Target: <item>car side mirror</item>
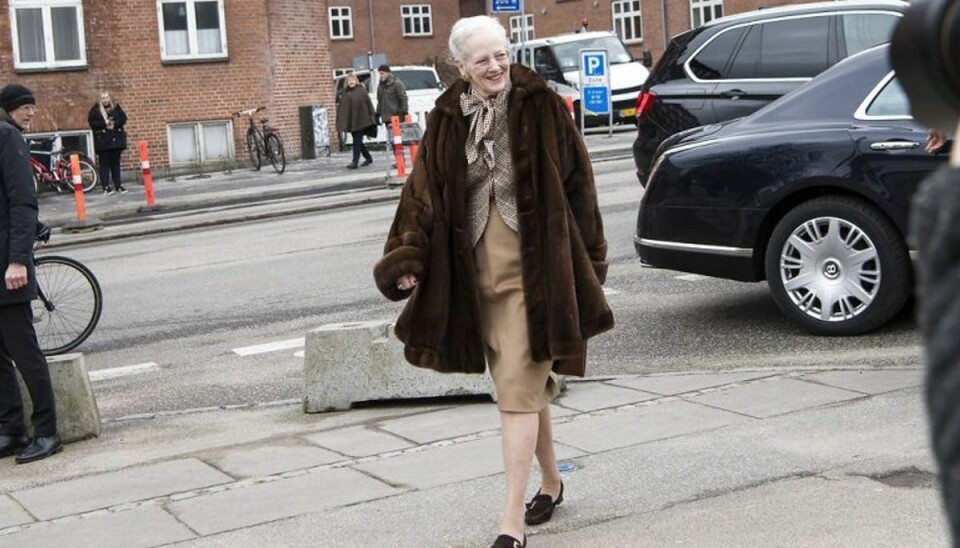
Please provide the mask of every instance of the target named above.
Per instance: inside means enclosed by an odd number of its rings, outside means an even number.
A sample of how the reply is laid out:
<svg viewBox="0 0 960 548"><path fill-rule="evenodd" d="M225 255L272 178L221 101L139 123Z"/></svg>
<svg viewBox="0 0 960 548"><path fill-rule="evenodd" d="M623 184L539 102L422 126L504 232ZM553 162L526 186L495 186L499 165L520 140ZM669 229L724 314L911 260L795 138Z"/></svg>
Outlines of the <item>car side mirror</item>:
<svg viewBox="0 0 960 548"><path fill-rule="evenodd" d="M440 91L442 91L446 90L448 86L447 86L445 82L441 81L439 81L437 86Z"/></svg>
<svg viewBox="0 0 960 548"><path fill-rule="evenodd" d="M653 64L652 59L652 55L650 51L645 49L642 53L642 65L648 68L652 67Z"/></svg>

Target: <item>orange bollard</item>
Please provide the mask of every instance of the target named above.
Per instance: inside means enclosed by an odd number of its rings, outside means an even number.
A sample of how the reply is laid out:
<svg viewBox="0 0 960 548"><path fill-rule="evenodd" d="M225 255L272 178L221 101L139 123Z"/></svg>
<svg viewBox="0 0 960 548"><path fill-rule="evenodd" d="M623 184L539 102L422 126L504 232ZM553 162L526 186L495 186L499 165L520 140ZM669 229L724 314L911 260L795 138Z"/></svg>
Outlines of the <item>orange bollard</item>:
<svg viewBox="0 0 960 548"><path fill-rule="evenodd" d="M398 177L402 178L406 176L406 172L400 128L399 116L391 116L391 126L393 138L395 156L397 167L397 173Z"/></svg>
<svg viewBox="0 0 960 548"><path fill-rule="evenodd" d="M417 154L418 146L416 142L412 142L407 146L409 147L411 162L412 164L411 169L415 163ZM409 123L413 121L411 116L408 112L405 116L405 122Z"/></svg>
<svg viewBox="0 0 960 548"><path fill-rule="evenodd" d="M139 153L140 165L142 172L147 203L147 207L151 209L156 209L156 204L153 186L152 175L151 169L148 156L148 145L146 141L138 141L137 146Z"/></svg>
<svg viewBox="0 0 960 548"><path fill-rule="evenodd" d="M79 161L79 156L76 154L70 154L70 160L71 170L75 199L76 212L78 221L82 223L87 220L82 179Z"/></svg>

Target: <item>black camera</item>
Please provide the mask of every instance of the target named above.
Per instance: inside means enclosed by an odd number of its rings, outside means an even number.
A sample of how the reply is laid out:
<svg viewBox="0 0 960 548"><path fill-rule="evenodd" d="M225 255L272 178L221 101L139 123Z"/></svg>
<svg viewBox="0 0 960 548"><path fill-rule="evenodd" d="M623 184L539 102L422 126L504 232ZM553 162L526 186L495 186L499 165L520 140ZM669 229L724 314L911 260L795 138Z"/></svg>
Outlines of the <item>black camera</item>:
<svg viewBox="0 0 960 548"><path fill-rule="evenodd" d="M952 135L957 128L960 117L960 0L913 0L894 32L891 42L891 58L894 69L910 100L912 113L915 119L926 126Z"/></svg>

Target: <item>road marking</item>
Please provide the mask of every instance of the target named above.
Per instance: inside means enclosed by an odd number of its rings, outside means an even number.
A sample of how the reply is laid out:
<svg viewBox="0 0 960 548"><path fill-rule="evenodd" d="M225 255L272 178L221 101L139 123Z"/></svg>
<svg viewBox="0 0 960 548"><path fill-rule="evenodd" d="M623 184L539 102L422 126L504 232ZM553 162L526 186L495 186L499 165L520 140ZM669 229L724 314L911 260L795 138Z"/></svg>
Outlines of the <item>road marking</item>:
<svg viewBox="0 0 960 548"><path fill-rule="evenodd" d="M122 377L138 374L150 371L159 368L158 364L153 362L148 362L140 364L92 371L89 372L89 379L93 382Z"/></svg>
<svg viewBox="0 0 960 548"><path fill-rule="evenodd" d="M706 276L694 274L687 274L685 275L676 276L675 279L687 281L699 281L704 280L709 278Z"/></svg>
<svg viewBox="0 0 960 548"><path fill-rule="evenodd" d="M303 347L305 344L305 337L251 346L233 349L234 353L240 356L249 356L253 355Z"/></svg>
<svg viewBox="0 0 960 548"><path fill-rule="evenodd" d="M606 295L616 295L620 293L620 291L618 290L607 287L603 287L603 293Z"/></svg>
<svg viewBox="0 0 960 548"><path fill-rule="evenodd" d="M303 350L301 350L294 353L295 358L296 357L301 358L305 357L305 351Z"/></svg>

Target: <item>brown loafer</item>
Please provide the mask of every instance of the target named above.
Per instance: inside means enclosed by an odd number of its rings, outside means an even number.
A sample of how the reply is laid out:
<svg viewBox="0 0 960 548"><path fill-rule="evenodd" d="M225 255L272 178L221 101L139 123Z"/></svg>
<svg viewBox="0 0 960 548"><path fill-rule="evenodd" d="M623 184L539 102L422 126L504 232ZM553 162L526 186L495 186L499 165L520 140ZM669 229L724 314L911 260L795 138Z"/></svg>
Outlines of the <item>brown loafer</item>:
<svg viewBox="0 0 960 548"><path fill-rule="evenodd" d="M536 525L544 523L550 520L556 507L563 502L564 485L561 481L560 491L555 501L550 495L544 494L539 490L530 502L526 504L525 521L527 525Z"/></svg>

